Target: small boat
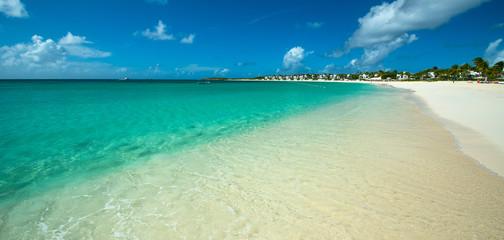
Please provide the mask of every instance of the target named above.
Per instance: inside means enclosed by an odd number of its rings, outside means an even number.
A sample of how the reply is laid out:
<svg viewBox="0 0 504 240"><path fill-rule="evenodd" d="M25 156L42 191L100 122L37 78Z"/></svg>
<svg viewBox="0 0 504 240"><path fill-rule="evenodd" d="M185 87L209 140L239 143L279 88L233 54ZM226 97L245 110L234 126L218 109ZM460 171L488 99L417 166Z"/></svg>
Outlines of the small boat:
<svg viewBox="0 0 504 240"><path fill-rule="evenodd" d="M127 81L131 79L128 78L121 78L123 79L119 79L119 81Z"/></svg>
<svg viewBox="0 0 504 240"><path fill-rule="evenodd" d="M198 84L209 84L212 82L208 81L199 81Z"/></svg>

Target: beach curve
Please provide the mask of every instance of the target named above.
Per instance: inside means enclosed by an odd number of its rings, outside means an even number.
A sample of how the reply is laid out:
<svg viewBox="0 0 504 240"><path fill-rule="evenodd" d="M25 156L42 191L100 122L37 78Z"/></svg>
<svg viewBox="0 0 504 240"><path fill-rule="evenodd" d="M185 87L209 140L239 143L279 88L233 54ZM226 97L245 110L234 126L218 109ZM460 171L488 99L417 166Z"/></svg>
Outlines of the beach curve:
<svg viewBox="0 0 504 240"><path fill-rule="evenodd" d="M496 84L481 84L470 82L373 82L376 84L384 84L398 88L407 89L413 91L414 95L420 98L426 105L422 110L436 120L441 122L447 130L451 132L457 141L457 145L462 152L476 160L479 164L496 174L504 177L504 124L504 85Z"/></svg>

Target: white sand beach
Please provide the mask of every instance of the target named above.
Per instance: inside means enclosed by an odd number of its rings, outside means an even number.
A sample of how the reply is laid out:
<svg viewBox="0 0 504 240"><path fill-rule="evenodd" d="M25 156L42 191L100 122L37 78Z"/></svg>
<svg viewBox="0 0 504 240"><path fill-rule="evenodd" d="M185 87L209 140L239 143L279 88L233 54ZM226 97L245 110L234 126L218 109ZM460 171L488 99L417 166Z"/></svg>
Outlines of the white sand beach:
<svg viewBox="0 0 504 240"><path fill-rule="evenodd" d="M504 177L504 85L500 84L479 84L475 82L386 82L378 84L386 84L394 87L414 90L414 94L422 99L426 105L423 110L432 111L434 118L442 122L445 128L453 134L457 141L461 151L468 155L493 172L498 174Z"/></svg>

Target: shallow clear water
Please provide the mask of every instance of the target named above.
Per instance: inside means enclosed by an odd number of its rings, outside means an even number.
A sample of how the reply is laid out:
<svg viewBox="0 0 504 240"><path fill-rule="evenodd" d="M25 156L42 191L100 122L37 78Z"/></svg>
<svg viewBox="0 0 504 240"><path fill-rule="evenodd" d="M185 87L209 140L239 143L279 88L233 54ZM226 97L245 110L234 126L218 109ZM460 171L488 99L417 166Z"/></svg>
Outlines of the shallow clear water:
<svg viewBox="0 0 504 240"><path fill-rule="evenodd" d="M436 123L421 114L404 97L408 92L364 84L254 82L198 84L194 83L84 82L0 82L0 153L0 217L0 239L172 239L329 238L350 239L389 238L490 238L502 235L504 194L503 179L496 178L458 152L451 136Z"/></svg>
<svg viewBox="0 0 504 240"><path fill-rule="evenodd" d="M24 188L46 183L55 179L76 177L80 174L94 173L100 174L115 170L132 162L145 160L155 153L168 153L210 142L220 138L250 130L299 112L305 111L324 103L346 100L357 94L372 90L370 86L328 85L321 86L286 83L228 83L198 84L194 82L183 83L99 82L88 82L35 81L31 82L0 82L0 160L0 198L8 198L23 192Z"/></svg>

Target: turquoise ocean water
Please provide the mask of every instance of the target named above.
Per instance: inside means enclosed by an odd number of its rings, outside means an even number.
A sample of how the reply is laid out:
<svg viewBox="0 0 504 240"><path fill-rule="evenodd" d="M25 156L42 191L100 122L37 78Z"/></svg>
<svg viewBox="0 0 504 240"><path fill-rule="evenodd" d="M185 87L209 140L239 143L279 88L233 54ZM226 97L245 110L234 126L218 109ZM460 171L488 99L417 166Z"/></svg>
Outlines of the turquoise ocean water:
<svg viewBox="0 0 504 240"><path fill-rule="evenodd" d="M63 190L72 186L72 192L89 179L101 179L148 164L156 156L162 155L164 164L182 159L168 157L186 155L194 149L227 139L257 131L330 105L342 104L342 114L355 111L354 107L344 107L346 103L353 103L363 97L386 91L396 91L365 84L274 82L214 82L210 84L199 84L195 81L157 82L70 81L0 81L0 233L7 238L79 238L85 235L84 229L91 229L91 236L111 237L123 232L115 230L109 236L107 231L99 232L96 227L88 226L81 222L91 214L110 210L110 199L96 200L97 208L91 207L70 217L75 206L83 203L74 196L66 198ZM183 161L183 166L195 164L203 167L197 171L205 172L206 154L203 150L198 157ZM80 191L78 196L91 197L98 187ZM68 209L56 216L55 212L63 202ZM162 178L171 177L172 170L167 169ZM68 237L78 225L82 231ZM173 197L182 199L187 191ZM110 193L104 190L101 195L111 197ZM170 187L181 189L177 184ZM110 189L114 182L105 188ZM52 219L47 216L54 213ZM142 198L150 198L144 194Z"/></svg>
<svg viewBox="0 0 504 240"><path fill-rule="evenodd" d="M369 91L377 91L373 86L358 84L341 84L230 82L224 83L202 84L193 81L169 83L74 81L12 81L0 83L0 200L15 198L51 187L51 182L63 179L67 182L80 175L93 174L105 174L110 171L118 171L122 166L139 161L143 161L153 154L174 152L262 126L289 116L311 110L322 104L345 101Z"/></svg>

